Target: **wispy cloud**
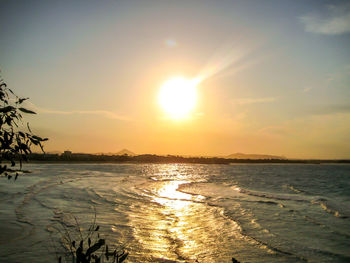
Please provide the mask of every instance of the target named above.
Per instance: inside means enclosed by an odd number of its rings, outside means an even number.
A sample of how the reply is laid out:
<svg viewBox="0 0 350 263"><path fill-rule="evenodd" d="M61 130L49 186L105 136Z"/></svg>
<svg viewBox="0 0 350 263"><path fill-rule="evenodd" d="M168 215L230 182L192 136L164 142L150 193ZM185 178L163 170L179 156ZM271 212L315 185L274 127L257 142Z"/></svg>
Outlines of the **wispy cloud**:
<svg viewBox="0 0 350 263"><path fill-rule="evenodd" d="M31 102L27 102L27 104L30 108L31 109L38 113L48 114L65 115L98 115L102 116L106 118L113 119L121 120L125 121L129 121L130 119L129 117L117 114L113 112L104 110L74 110L70 111L56 110L49 109L37 106Z"/></svg>
<svg viewBox="0 0 350 263"><path fill-rule="evenodd" d="M316 107L313 108L309 110L309 114L310 113L313 115L323 115L342 114L346 114L350 113L350 104L331 104L329 105L324 105Z"/></svg>
<svg viewBox="0 0 350 263"><path fill-rule="evenodd" d="M302 91L304 93L306 93L313 89L314 88L307 86L309 87L305 87Z"/></svg>
<svg viewBox="0 0 350 263"><path fill-rule="evenodd" d="M263 103L267 103L276 101L276 98L272 97L267 97L263 98L242 98L236 99L233 101L235 104L244 105L248 104Z"/></svg>
<svg viewBox="0 0 350 263"><path fill-rule="evenodd" d="M304 16L300 17L301 22L305 25L305 31L309 32L314 33L329 35L338 35L348 33L350 32L350 2L345 4L337 5L327 5L324 13L311 13Z"/></svg>

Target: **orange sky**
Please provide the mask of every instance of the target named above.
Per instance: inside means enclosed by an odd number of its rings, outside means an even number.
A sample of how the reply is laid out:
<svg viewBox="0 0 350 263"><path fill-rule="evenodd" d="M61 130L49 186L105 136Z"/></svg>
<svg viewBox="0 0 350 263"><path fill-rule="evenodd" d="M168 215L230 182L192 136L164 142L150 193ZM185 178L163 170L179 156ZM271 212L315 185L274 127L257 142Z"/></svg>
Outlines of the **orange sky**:
<svg viewBox="0 0 350 263"><path fill-rule="evenodd" d="M333 21L345 21L350 13L350 6L336 0L332 9L318 1L294 3L295 1L257 2L253 5L248 1L222 2L204 1L200 6L196 1L149 3L77 1L36 2L30 6L3 1L0 8L7 27L0 27L0 57L2 74L6 82L21 96L30 97L29 107L39 113L29 119L35 132L50 139L45 145L46 151L101 152L117 152L123 148L139 153L202 155L226 155L237 152L282 155L292 158L350 158L350 56L350 25L343 23L341 27L329 27ZM190 79L199 78L196 106L183 118L173 120L159 104L158 98L162 84L177 75Z"/></svg>

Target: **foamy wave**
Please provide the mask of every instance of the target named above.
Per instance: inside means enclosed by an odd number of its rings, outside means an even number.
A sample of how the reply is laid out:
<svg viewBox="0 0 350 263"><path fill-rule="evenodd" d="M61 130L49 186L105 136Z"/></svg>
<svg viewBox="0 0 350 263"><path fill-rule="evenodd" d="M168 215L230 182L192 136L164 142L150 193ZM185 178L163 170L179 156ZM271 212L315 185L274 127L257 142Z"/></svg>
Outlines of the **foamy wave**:
<svg viewBox="0 0 350 263"><path fill-rule="evenodd" d="M286 188L294 192L295 193L299 194L300 193L305 193L305 191L299 189L292 185L286 184L282 186L284 187L282 188Z"/></svg>
<svg viewBox="0 0 350 263"><path fill-rule="evenodd" d="M340 210L339 208L335 208L333 205L332 206L328 200L321 198L322 199L312 200L311 202L312 204L316 204L320 205L321 208L328 213L336 217L341 218L348 218L349 216L344 214L344 212L340 212Z"/></svg>
<svg viewBox="0 0 350 263"><path fill-rule="evenodd" d="M300 195L286 194L282 194L270 193L255 191L245 189L235 186L231 187L235 190L236 190L247 195L265 198L269 199L280 200L288 200L300 202L309 202L309 200L305 197L301 197Z"/></svg>

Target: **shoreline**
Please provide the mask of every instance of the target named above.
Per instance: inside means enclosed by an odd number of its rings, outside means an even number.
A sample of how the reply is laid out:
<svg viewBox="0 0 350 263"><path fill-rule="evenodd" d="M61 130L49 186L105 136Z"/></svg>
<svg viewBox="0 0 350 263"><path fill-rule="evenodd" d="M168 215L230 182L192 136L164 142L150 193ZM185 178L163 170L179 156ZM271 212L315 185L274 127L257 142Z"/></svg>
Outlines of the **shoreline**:
<svg viewBox="0 0 350 263"><path fill-rule="evenodd" d="M223 164L227 165L234 164L311 164L315 165L326 164L350 164L350 159L341 159L337 160L327 159L234 159L214 157L188 157L169 155L165 156L148 154L131 156L129 155L105 155L83 154L72 154L68 155L62 154L30 154L28 157L28 162L33 163L43 163L41 162L50 163L122 163L139 164L137 163L145 164L149 163L154 164L173 164L177 163L186 164Z"/></svg>

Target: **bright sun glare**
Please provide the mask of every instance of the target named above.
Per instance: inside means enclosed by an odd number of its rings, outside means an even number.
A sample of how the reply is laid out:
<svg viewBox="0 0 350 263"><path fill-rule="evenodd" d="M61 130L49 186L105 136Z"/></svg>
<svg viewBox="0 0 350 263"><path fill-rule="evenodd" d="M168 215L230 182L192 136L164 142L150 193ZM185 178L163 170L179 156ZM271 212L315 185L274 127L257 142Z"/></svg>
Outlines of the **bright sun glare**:
<svg viewBox="0 0 350 263"><path fill-rule="evenodd" d="M168 80L162 85L160 91L158 99L161 106L164 110L171 118L178 119L185 118L196 105L197 97L197 93L196 86L198 85L199 81L195 79L188 79L181 77L176 77Z"/></svg>

